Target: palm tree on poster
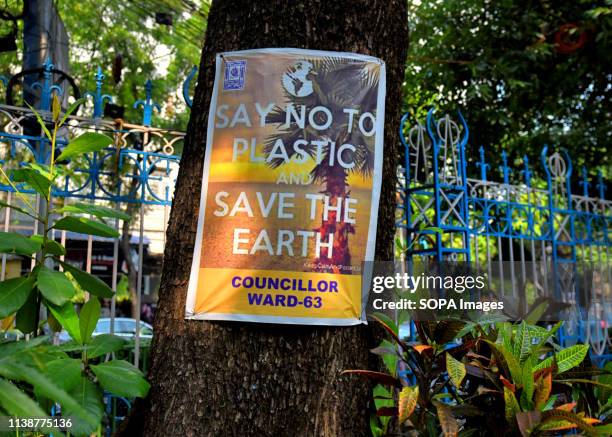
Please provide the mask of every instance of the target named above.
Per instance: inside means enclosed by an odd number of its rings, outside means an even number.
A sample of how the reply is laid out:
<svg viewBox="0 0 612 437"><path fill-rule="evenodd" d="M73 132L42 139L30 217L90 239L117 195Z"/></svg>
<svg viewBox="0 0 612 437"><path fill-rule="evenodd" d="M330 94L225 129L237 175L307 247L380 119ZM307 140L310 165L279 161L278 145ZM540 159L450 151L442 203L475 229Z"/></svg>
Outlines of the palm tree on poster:
<svg viewBox="0 0 612 437"><path fill-rule="evenodd" d="M302 139L308 142L309 146L303 148L313 159L314 166L310 172L313 182L324 184L324 189L320 192L330 198L330 205L337 205L337 199L350 197L351 192L347 180L350 172L356 172L365 178L371 176L374 165L374 136L365 137L357 125L358 116L366 111L376 115L379 75L377 70L367 70L367 64L362 61L328 57L323 59L308 59L298 62L286 72L281 79L284 90L285 102L284 108L276 107L267 119L269 123L283 125L286 119L286 104L293 104L294 108L306 107L306 113L316 106L324 106L331 112L334 121L326 131L318 131L307 124L303 130L295 123L266 138L264 149L267 156L272 150L276 141L282 140L290 158L296 154L293 145L296 140ZM336 222L336 212L331 212L326 220L321 217L321 225L313 231L320 232L322 241L327 241L329 235L333 233L333 252L331 257L327 257L327 251L323 250L316 263L347 266L351 264L351 256L348 243L350 234L355 233L355 226L349 223ZM338 165L329 166L332 140L336 145L336 149L346 143L354 145L355 152L346 149L343 154L343 161L356 163L350 171ZM323 159L316 165L316 148L309 142L324 139L329 143L323 147ZM348 116L344 109L357 109L358 113L354 116L351 132L348 132ZM281 158L271 159L269 165L273 168L277 168L286 162ZM322 118L314 121L320 125L326 121L323 113L316 113ZM343 273L337 269L323 268L316 270ZM366 130L373 129L366 122Z"/></svg>

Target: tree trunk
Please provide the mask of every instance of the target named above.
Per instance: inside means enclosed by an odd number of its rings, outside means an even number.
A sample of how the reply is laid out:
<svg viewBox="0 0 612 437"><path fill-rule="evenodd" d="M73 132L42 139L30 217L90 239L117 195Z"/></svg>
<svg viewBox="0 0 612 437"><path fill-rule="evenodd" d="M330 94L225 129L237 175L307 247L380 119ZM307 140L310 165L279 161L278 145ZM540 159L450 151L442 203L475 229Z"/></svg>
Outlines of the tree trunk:
<svg viewBox="0 0 612 437"><path fill-rule="evenodd" d="M369 434L369 384L353 376L340 376L341 370L370 367L369 348L374 346L365 326L335 328L193 321L184 320L186 293L196 230L206 135L207 118L214 75L214 57L217 52L266 47L292 47L353 52L377 56L387 64L387 86L383 180L378 223L377 258L391 261L395 210L395 188L401 92L408 41L407 28L407 9L405 0L305 0L288 2L283 0L212 1L198 81L171 213L152 351L152 364L149 374L152 386L148 399L138 404L124 433L149 435L274 436L284 435L357 436Z"/></svg>

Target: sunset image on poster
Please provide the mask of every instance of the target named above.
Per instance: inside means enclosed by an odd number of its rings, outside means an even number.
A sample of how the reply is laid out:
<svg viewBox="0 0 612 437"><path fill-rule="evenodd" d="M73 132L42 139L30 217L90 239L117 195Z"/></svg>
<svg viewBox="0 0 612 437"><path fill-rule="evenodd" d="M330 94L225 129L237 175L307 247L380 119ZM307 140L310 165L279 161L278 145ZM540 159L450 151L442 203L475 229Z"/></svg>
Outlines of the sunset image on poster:
<svg viewBox="0 0 612 437"><path fill-rule="evenodd" d="M210 111L198 228L186 307L186 318L211 320L235 320L276 323L343 325L362 323L367 290L362 287L362 263L373 259L382 160L385 78L384 64L379 59L353 54L292 49L264 49L220 54L217 58L215 81Z"/></svg>

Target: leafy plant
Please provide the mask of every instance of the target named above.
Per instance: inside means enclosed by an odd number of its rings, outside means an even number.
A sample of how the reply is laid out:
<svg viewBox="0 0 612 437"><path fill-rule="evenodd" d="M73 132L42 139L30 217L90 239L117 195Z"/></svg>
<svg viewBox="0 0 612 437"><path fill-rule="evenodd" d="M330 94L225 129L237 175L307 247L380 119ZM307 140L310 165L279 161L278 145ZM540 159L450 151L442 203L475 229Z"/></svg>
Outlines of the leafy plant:
<svg viewBox="0 0 612 437"><path fill-rule="evenodd" d="M61 257L66 254L66 248L50 237L52 229L65 230L85 234L117 238L119 233L105 222L108 218L130 220L124 213L100 206L78 203L54 209L52 199L53 186L62 171L58 166L58 162L105 149L112 143L112 139L100 133L86 133L74 139L59 154L57 148L57 132L80 102L76 102L62 115L59 99L55 96L53 100L50 129L38 112L32 110L50 143L50 164L31 164L12 171L10 176L0 167L0 174L24 203L24 208L3 204L19 210L42 224L42 234L27 237L18 233L0 232L0 252L28 257L34 259L34 267L27 275L0 282L0 318L15 315L17 329L35 339L23 342L7 342L0 344L0 414L20 416L46 416L54 404L60 405L62 414L76 418L71 433L88 435L99 427L104 414L103 390L125 397L142 397L147 394L149 386L139 370L126 361L113 359L101 360L124 346L123 339L110 335L92 336L100 315L100 299L113 297L112 289L98 278L63 261ZM38 336L46 323L53 332L65 328L72 340L68 343L58 346L50 345L47 337ZM77 291L72 281L91 295L78 315L71 300ZM46 204L41 215L19 188L34 190ZM42 306L46 308L47 320L39 321ZM56 215L62 217L54 221Z"/></svg>
<svg viewBox="0 0 612 437"><path fill-rule="evenodd" d="M588 354L588 345L576 345L563 349L552 340L562 323L556 324L549 329L525 322L514 324L507 322L481 323L446 320L434 322L415 322L420 343L409 344L399 338L397 325L384 315L376 314L375 318L391 337L391 342L387 340L371 352L382 355L390 373L350 370L344 372L367 377L378 384L374 390L377 415L370 420L373 435L427 435L431 436L484 435L512 435L533 436L550 434L578 428L587 435L609 435L610 427L604 414L610 410L612 387L609 383L609 371L587 367L583 362ZM596 412L579 399L582 388L580 384L597 388L600 402ZM596 375L600 375L598 380L592 379Z"/></svg>

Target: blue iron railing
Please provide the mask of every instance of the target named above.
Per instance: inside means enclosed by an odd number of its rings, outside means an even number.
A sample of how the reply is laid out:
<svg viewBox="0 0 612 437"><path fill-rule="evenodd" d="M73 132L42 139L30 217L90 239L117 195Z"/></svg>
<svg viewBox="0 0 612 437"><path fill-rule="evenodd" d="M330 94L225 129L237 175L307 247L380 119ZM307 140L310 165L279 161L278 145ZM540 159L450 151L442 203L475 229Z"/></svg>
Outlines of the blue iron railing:
<svg viewBox="0 0 612 437"><path fill-rule="evenodd" d="M485 160L484 148L480 148L474 171L478 178L470 177L466 152L469 136L468 124L460 113L456 123L449 115L436 120L432 110L423 124L409 125L409 115L403 116L400 130L406 158L398 172L398 192L399 200L397 226L400 237L415 242L407 253L408 261L416 257L470 262L488 272L510 268L503 275L510 276L510 293L516 292L527 269L533 269L532 276L536 287L547 288L551 285L557 293L575 292L582 280L577 274L577 266L590 266L599 282L608 286L593 292L610 294L610 223L612 219L612 202L605 199L606 184L600 172L593 185L585 168L581 169L580 183L582 193L571 193L571 179L576 177L567 152L544 147L540 157L541 172L536 171L525 156L515 173L504 151L501 155L501 164L497 169ZM83 94L92 97L93 106L89 116L75 115L59 141L60 148L73 135L86 130L98 130L112 135L115 144L109 149L64 166L66 171L61 186L54 187L53 196L61 198L170 207L179 160L173 149L184 139L184 133L151 127L153 111L161 109L152 99L152 83L145 84L145 97L133 104L143 108L143 120L138 124L103 119L103 105L113 98L102 93L104 74L99 68L95 77L95 90ZM33 121L30 109L0 104L0 166L17 167L29 162L45 163L48 158L48 140L28 131L28 122ZM578 341L590 342L595 359L609 358L612 309L603 305L594 316L600 323L583 322L567 323L561 338L566 343ZM46 118L53 93L66 97L66 90L56 83L53 66L49 60L42 68L40 82L29 92L38 94L38 108ZM194 66L182 88L187 106L191 106L190 84L198 70ZM0 184L0 191L11 191L11 186ZM442 234L426 229L432 227L443 229Z"/></svg>
<svg viewBox="0 0 612 437"><path fill-rule="evenodd" d="M154 110L160 111L161 107L152 100L152 81L147 81L145 85L145 98L134 102L134 108L142 107L143 113L141 124L130 124L125 122L102 119L105 104L113 100L110 95L101 93L105 76L99 67L95 75L95 91L85 91L84 96L92 98L93 107L91 116L71 116L67 129L62 132L57 143L60 149L66 145L69 138L88 130L100 131L113 137L114 145L105 152L90 154L80 161L64 167L66 171L61 184L54 187L53 192L54 197L74 198L119 203L142 203L148 205L170 205L180 157L173 152L182 141L185 133L151 127ZM0 165L8 168L21 166L29 162L46 163L49 158L49 141L36 133L32 134L33 114L29 109L0 104ZM28 91L37 97L37 110L48 120L52 95L65 96L65 90L55 82L54 65L48 59L42 67L41 80L35 82ZM12 191L10 184L0 182L0 191ZM186 96L193 74L184 82ZM82 107L79 112L85 112L87 108ZM3 80L5 87L10 81Z"/></svg>
<svg viewBox="0 0 612 437"><path fill-rule="evenodd" d="M460 112L456 123L447 115L436 121L432 109L424 124L417 123L410 127L408 114L402 118L400 132L405 154L403 165L399 172L397 229L401 239L414 242L406 255L407 264L422 256L439 261L461 261L471 263L492 277L492 273L509 278L507 290L503 289L505 281L501 281L502 292L516 295L529 277L536 291L553 290L555 296L572 305L573 320L566 322L561 334L561 343L568 344L578 341L590 343L593 359L599 363L610 359L612 322L611 291L610 229L612 221L612 202L605 199L606 184L601 173L597 173L596 194L589 191L591 185L586 168L582 168L580 183L582 194L572 194L571 180L574 175L571 158L566 151L543 147L540 156L541 174L530 166L529 158L524 155L517 178L511 178L512 170L506 151L502 152L497 181L492 175L492 165L486 162L484 148L479 148L479 160L475 163L477 178L468 177L468 163L466 155L469 133L468 125ZM576 297L587 295L598 301L601 305L591 305L585 315ZM587 270L593 272L589 280L581 273ZM433 227L441 229L442 233L431 231Z"/></svg>

